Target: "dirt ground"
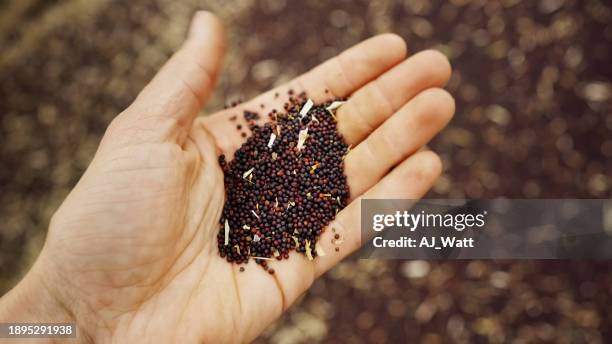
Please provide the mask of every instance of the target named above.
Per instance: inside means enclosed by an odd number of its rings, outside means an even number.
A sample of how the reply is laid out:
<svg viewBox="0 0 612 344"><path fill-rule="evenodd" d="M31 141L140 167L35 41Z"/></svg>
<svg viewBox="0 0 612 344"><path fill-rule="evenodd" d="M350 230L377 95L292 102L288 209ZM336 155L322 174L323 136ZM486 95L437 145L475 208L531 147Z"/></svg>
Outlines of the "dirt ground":
<svg viewBox="0 0 612 344"><path fill-rule="evenodd" d="M343 1L286 0L244 1L135 0L127 1L77 0L0 0L0 274L0 292L6 292L28 268L41 248L50 216L88 165L107 123L128 104L182 40L194 9L210 9L226 22L229 45L226 67L217 92L202 114L240 97L248 98L307 69L360 40L380 32L396 32L407 40L411 52L434 47L449 56L455 71L447 88L457 99L457 113L450 126L429 146L442 156L446 170L428 197L515 198L609 198L611 194L612 156L612 4L597 0L559 0ZM323 277L295 306L263 335L259 342L284 343L483 342L511 342L604 343L612 337L612 263L577 261L471 261L417 262L348 260Z"/></svg>

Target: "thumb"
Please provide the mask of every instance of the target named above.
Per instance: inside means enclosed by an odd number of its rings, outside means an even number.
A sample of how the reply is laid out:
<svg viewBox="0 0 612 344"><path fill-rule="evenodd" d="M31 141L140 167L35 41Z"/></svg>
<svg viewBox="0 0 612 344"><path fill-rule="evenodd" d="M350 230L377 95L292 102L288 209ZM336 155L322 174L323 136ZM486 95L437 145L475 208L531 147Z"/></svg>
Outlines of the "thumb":
<svg viewBox="0 0 612 344"><path fill-rule="evenodd" d="M156 130L162 139L168 132L168 125L181 127L188 130L197 114L212 92L221 66L225 48L225 43L222 23L213 14L203 11L198 11L192 21L188 37L180 48L167 62L153 79L142 91L134 102L126 111L125 115L136 117L139 122L139 126L145 125L149 132L155 136Z"/></svg>

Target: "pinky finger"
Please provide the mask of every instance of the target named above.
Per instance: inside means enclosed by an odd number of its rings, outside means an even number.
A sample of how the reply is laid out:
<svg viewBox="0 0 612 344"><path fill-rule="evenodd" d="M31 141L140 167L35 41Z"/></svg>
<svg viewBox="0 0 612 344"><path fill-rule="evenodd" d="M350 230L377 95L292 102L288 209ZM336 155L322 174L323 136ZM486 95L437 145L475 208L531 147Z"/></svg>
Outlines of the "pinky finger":
<svg viewBox="0 0 612 344"><path fill-rule="evenodd" d="M360 225L361 213L361 199L418 199L425 195L440 174L442 169L440 158L434 153L430 151L421 151L406 159L370 189L347 206L328 227L319 240L319 244L327 254L319 257L315 261L316 276L320 276L344 258L362 246ZM337 245L331 242L335 234L341 235L342 245ZM330 230L333 226L334 231ZM334 250L338 247L339 251Z"/></svg>

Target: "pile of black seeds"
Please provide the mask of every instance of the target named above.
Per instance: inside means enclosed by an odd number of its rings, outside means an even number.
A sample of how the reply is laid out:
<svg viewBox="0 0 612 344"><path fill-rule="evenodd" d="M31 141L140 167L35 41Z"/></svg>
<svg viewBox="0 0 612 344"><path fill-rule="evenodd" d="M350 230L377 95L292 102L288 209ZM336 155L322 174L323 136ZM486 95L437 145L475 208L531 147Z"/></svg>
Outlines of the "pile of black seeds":
<svg viewBox="0 0 612 344"><path fill-rule="evenodd" d="M246 263L252 258L272 274L274 269L268 268L267 259L288 259L290 250L296 250L311 259L324 254L316 245L318 238L337 213L347 205L349 193L343 162L349 148L338 131L333 110L328 108L332 102L312 106L306 114L300 112L308 103L301 94L301 98L293 98L285 107L286 112L278 113L274 110L269 114L271 121L262 126L253 125L258 115L252 112L244 112L252 134L236 152L233 160L228 163L223 155L218 158L225 176L226 201L220 221L220 230L217 237L220 255L230 262L239 264Z"/></svg>

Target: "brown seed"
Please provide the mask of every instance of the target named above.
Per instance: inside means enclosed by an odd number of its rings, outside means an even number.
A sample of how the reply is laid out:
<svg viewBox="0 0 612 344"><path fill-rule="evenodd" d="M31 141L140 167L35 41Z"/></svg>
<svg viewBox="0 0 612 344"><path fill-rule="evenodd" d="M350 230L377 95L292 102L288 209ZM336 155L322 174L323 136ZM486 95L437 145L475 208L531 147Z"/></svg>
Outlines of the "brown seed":
<svg viewBox="0 0 612 344"><path fill-rule="evenodd" d="M346 204L349 192L342 159L348 147L337 130L336 123L324 107L330 103L314 105L302 119L299 113L306 100L305 94L291 97L285 107L286 113L274 111L274 121L260 126L256 124L260 114L244 110L244 118L253 133L236 152L232 161L227 162L224 156L219 156L219 163L223 170L226 193L226 201L220 222L217 238L220 255L229 262L246 263L253 257L262 257L255 262L271 273L268 263L269 259L288 259L291 249L313 258L317 258L316 243L323 230ZM301 149L297 149L298 133L307 127L309 136ZM226 220L230 228L225 246L225 227ZM273 134L277 135L271 146L268 145ZM316 171L311 172L313 164L317 165ZM248 135L242 131L243 138Z"/></svg>

